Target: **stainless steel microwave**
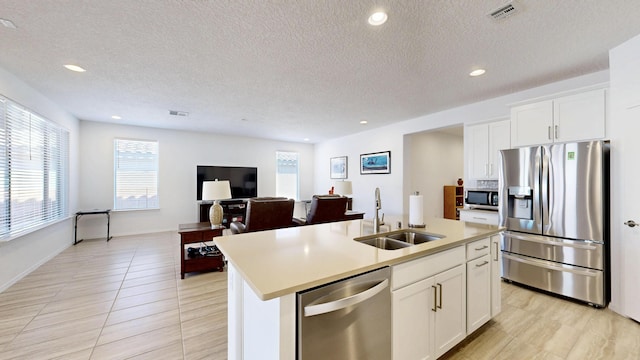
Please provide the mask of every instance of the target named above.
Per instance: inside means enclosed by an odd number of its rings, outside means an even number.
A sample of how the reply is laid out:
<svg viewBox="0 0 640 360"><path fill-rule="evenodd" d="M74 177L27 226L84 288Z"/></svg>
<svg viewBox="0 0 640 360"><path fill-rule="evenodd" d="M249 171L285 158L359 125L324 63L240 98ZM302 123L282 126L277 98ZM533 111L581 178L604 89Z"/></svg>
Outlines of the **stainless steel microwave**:
<svg viewBox="0 0 640 360"><path fill-rule="evenodd" d="M498 210L499 201L498 192L497 190L479 189L467 189L465 192L465 202L469 208L473 208L494 210Z"/></svg>

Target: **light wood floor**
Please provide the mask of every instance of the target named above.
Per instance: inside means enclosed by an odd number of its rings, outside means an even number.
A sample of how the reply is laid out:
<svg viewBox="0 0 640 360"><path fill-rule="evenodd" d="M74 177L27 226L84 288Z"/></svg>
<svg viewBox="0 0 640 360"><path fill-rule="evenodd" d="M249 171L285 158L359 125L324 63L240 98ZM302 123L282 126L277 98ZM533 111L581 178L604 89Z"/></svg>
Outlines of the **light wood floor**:
<svg viewBox="0 0 640 360"><path fill-rule="evenodd" d="M108 242L101 240L85 241L66 250L8 289L0 295L0 359L226 359L227 341L227 310L226 273L215 272L189 275L181 281L178 233L168 232L134 237L117 237ZM442 358L450 359L640 359L640 325L608 310L599 310L504 283L503 288L503 312Z"/></svg>

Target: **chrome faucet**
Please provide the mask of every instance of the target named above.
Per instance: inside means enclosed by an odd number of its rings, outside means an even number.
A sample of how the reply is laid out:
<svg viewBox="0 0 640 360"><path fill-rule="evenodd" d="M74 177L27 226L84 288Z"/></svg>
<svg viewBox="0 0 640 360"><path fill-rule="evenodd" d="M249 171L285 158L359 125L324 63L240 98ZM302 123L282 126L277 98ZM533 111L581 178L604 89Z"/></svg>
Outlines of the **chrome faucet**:
<svg viewBox="0 0 640 360"><path fill-rule="evenodd" d="M379 188L375 188L375 213L373 221L373 232L375 233L379 233L380 231L380 225L384 225L384 214L382 214L382 218L379 217L379 210L381 209L381 205L380 192Z"/></svg>

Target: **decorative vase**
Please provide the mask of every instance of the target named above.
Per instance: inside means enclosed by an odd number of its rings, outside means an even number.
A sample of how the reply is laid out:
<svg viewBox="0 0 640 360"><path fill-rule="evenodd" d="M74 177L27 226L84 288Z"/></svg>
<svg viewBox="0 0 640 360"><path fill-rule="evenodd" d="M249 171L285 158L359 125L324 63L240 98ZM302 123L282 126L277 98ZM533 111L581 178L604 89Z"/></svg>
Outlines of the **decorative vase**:
<svg viewBox="0 0 640 360"><path fill-rule="evenodd" d="M463 185L463 182L462 178L458 178L457 183L460 187L461 186Z"/></svg>

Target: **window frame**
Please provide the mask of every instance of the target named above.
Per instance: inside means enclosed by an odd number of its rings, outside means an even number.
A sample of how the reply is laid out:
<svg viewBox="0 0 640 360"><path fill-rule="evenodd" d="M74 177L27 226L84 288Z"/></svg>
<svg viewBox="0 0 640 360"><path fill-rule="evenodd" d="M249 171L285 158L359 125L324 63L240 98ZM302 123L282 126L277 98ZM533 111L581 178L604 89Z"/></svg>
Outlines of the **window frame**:
<svg viewBox="0 0 640 360"><path fill-rule="evenodd" d="M279 168L280 154L295 154L295 159L296 163L295 168L295 196L292 198L298 202L300 198L300 155L298 151L293 151L277 150L275 158L276 162L275 167L276 167L275 176L276 190L275 192L276 196L282 196L289 197L289 194L280 193L279 190L279 180L278 182L279 175L284 174L279 172Z"/></svg>
<svg viewBox="0 0 640 360"><path fill-rule="evenodd" d="M68 219L69 215L69 193L70 135L68 129L53 121L0 94L0 185L0 242L7 242Z"/></svg>
<svg viewBox="0 0 640 360"><path fill-rule="evenodd" d="M113 164L114 168L113 179L113 211L119 212L128 211L135 211L160 210L160 199L159 195L160 183L160 160L160 147L158 139L157 140L122 138L118 138L114 138L114 147L113 151L114 160ZM155 200L151 202L151 206L149 206L149 195L142 196L141 198L146 198L147 205L144 207L118 207L118 178L119 172L118 170L120 163L118 156L119 152L118 147L118 142L125 142L129 144L136 144L140 145L151 144L155 145L154 161L155 183ZM141 170L132 170L135 171L143 171Z"/></svg>

